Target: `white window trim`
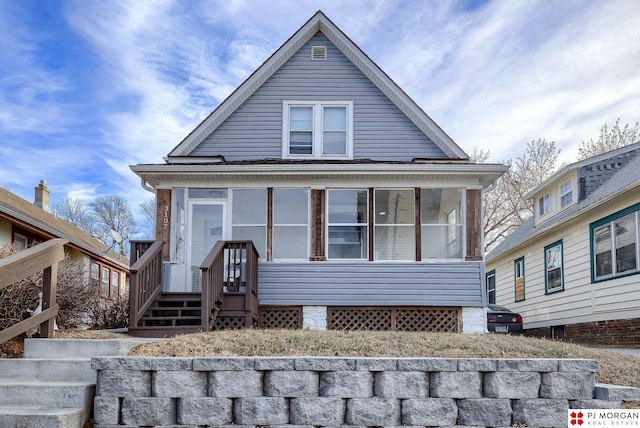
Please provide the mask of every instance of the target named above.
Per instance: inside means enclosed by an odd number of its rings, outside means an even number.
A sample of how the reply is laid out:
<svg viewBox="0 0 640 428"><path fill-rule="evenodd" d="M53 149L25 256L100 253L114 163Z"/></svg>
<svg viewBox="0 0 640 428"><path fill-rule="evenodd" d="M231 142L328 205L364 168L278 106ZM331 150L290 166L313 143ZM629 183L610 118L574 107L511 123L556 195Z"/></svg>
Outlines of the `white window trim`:
<svg viewBox="0 0 640 428"><path fill-rule="evenodd" d="M558 206L559 204L560 210L563 210L574 204L574 200L575 201L573 180L569 179L560 183L558 187L559 201ZM567 205L563 206L562 203L562 197L568 194L571 194L571 200ZM569 190L563 193L561 188L566 184L570 185L569 186Z"/></svg>
<svg viewBox="0 0 640 428"><path fill-rule="evenodd" d="M368 237L369 237L369 210L371 202L369 199L368 189L364 188L355 187L353 188L336 188L326 189L325 200L325 235L326 239L325 254L326 259L330 261L346 261L351 262L368 261L369 257L369 249L370 245ZM367 197L366 218L364 223L331 223L329 220L330 209L329 200L329 192L338 190L361 191L366 192ZM329 231L330 227L340 227L342 226L349 226L364 227L367 233L367 244L363 251L365 255L359 258L329 258Z"/></svg>
<svg viewBox="0 0 640 428"><path fill-rule="evenodd" d="M294 188L285 187L283 188L274 188L274 197L272 209L273 210L272 231L274 238L271 249L273 257L272 261L277 262L286 262L301 263L308 262L310 257L311 227L311 188L304 187ZM275 216L275 208L276 204L275 199L275 190L306 190L307 196L307 219L306 224L302 223L277 223L277 220ZM302 257L293 259L291 258L279 258L275 257L275 227L301 227L306 226L307 243L306 248L306 254Z"/></svg>
<svg viewBox="0 0 640 428"><path fill-rule="evenodd" d="M552 205L551 192L547 192L541 196L538 200L538 214L539 218L542 218L547 216L552 213L553 209ZM540 208L544 206L544 200L548 198L549 204L549 206L547 210L543 212ZM542 202L542 204L539 203Z"/></svg>
<svg viewBox="0 0 640 428"><path fill-rule="evenodd" d="M353 101L319 101L297 100L283 100L283 107L282 146L282 159L353 159ZM327 106L346 107L347 114L346 125L346 155L323 155L322 126L322 108ZM313 107L313 129L312 154L289 154L289 112L291 106L308 107Z"/></svg>

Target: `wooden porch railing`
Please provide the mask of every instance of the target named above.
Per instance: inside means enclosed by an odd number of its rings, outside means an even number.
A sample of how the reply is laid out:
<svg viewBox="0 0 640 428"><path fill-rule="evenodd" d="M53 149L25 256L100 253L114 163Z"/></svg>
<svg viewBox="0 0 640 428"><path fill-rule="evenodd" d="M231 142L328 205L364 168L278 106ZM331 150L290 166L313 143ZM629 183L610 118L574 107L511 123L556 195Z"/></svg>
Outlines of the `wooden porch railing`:
<svg viewBox="0 0 640 428"><path fill-rule="evenodd" d="M0 332L0 344L40 324L40 336L46 338L53 337L54 329L54 318L58 313L59 307L56 302L56 294L58 263L64 259L64 246L68 240L55 238L9 256L0 260L0 290L38 272L43 270L42 312L18 323Z"/></svg>
<svg viewBox="0 0 640 428"><path fill-rule="evenodd" d="M202 273L202 326L210 330L216 314L221 311L225 292L232 292L245 293L244 306L244 311L251 311L253 307L257 308L258 296L258 253L252 241L218 241L200 266Z"/></svg>
<svg viewBox="0 0 640 428"><path fill-rule="evenodd" d="M163 241L131 241L131 248L130 286L129 305L129 326L136 327L144 314L157 297L159 296L162 290L162 253Z"/></svg>

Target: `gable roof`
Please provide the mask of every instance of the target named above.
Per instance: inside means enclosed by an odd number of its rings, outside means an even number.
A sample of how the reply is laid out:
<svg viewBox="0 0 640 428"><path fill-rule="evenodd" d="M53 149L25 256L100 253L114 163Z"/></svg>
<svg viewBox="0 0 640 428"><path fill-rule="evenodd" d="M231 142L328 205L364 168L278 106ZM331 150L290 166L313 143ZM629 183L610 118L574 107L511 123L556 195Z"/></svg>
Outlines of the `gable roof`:
<svg viewBox="0 0 640 428"><path fill-rule="evenodd" d="M638 150L640 150L640 142L636 142L619 148L566 165L562 167L552 175L533 189L528 192L524 196L525 199L529 199L533 197L542 190L562 176L567 172L575 170L603 161Z"/></svg>
<svg viewBox="0 0 640 428"><path fill-rule="evenodd" d="M640 186L640 142L626 147L626 152L638 150L638 154L583 200L534 227L533 215L492 250L486 257L487 261L532 238L558 226L562 223L583 213L602 205L618 195ZM578 162L571 165L579 165L575 168L586 166L601 161L625 151L620 149Z"/></svg>
<svg viewBox="0 0 640 428"><path fill-rule="evenodd" d="M445 153L452 159L468 159L468 155L377 65L331 21L326 16L322 11L318 11L255 71L180 143L169 153L169 157L185 157L219 126L313 36L320 31L423 132Z"/></svg>
<svg viewBox="0 0 640 428"><path fill-rule="evenodd" d="M89 234L83 231L71 223L61 219L33 204L25 200L3 188L0 188L0 218L4 217L13 222L21 222L36 229L40 233L54 237L67 239L70 246L77 249L81 252L119 266L128 270L128 259L111 250L101 242Z"/></svg>

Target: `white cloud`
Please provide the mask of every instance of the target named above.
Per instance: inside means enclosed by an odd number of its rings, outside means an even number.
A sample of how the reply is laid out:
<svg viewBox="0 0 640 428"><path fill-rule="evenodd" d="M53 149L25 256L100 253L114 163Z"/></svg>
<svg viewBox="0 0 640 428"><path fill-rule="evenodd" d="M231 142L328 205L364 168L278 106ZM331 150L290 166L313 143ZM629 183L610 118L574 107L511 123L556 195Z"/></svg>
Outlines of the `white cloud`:
<svg viewBox="0 0 640 428"><path fill-rule="evenodd" d="M472 10L465 10L463 1L376 1L202 0L112 1L80 0L63 3L62 9L73 34L72 40L86 50L84 82L68 73L70 65L53 69L43 59L42 44L67 28L33 28L22 15L30 9L12 4L0 11L0 72L0 183L19 186L29 193L42 177L60 192L82 195L120 192L135 202L149 197L127 165L138 163L157 163L311 16L320 8L467 151L477 146L491 149L495 161L517 156L526 143L539 137L556 141L568 159L575 155L575 147L583 140L596 137L602 124L620 119L624 123L640 120L640 42L640 12L636 0L543 2L535 1L494 1ZM35 169L32 154L46 160ZM30 157L24 157L25 145L30 149Z"/></svg>

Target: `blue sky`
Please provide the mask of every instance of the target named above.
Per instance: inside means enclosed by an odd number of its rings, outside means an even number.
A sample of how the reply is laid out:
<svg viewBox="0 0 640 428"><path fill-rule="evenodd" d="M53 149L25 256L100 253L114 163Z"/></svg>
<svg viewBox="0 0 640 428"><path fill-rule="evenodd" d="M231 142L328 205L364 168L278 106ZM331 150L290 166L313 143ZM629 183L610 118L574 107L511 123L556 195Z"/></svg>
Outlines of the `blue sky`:
<svg viewBox="0 0 640 428"><path fill-rule="evenodd" d="M573 161L580 141L596 138L603 123L634 123L640 119L640 4L637 0L521 0L381 1L241 0L209 1L136 0L0 1L0 185L28 200L33 200L33 187L46 178L54 203L66 194L86 199L102 194L123 194L137 211L137 202L150 198L128 166L139 163L157 163L319 8L405 90L461 147L470 153L474 146L491 149L493 162L517 157L529 141L540 138L556 141L564 161Z"/></svg>

